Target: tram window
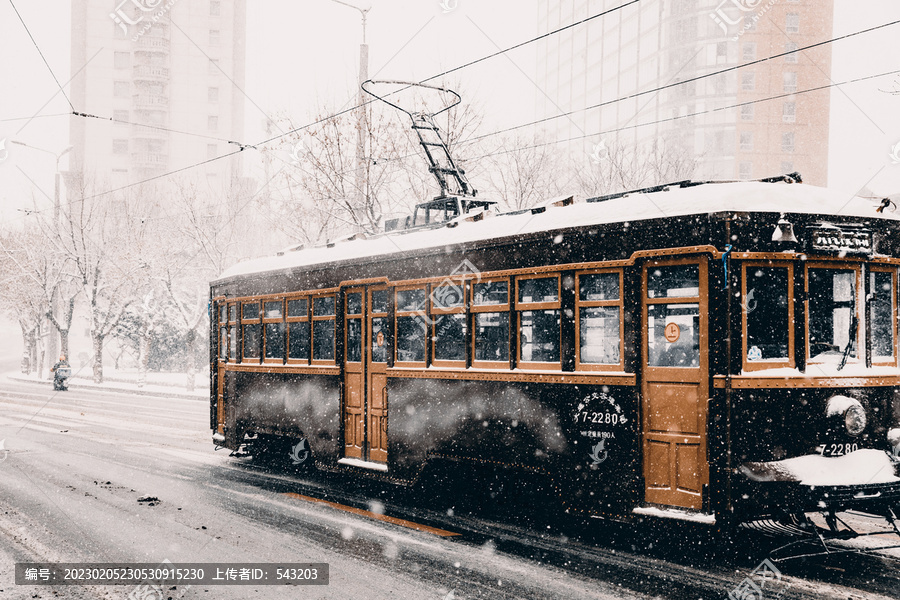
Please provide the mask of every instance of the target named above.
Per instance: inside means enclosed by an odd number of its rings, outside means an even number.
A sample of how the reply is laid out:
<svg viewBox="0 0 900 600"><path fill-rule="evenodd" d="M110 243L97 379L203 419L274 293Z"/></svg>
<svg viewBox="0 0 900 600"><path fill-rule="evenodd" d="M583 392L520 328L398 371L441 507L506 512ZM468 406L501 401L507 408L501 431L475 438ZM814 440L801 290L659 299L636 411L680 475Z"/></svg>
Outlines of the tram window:
<svg viewBox="0 0 900 600"><path fill-rule="evenodd" d="M346 320L347 326L347 355L346 360L349 362L362 362L362 318L350 318Z"/></svg>
<svg viewBox="0 0 900 600"><path fill-rule="evenodd" d="M401 312L407 312L424 311L425 307L425 289L409 289L407 290L398 290L396 293L396 311Z"/></svg>
<svg viewBox="0 0 900 600"><path fill-rule="evenodd" d="M335 357L334 345L335 335L335 324L333 319L327 320L317 320L313 322L313 355L312 357L314 361L334 361Z"/></svg>
<svg viewBox="0 0 900 600"><path fill-rule="evenodd" d="M473 288L472 303L475 305L489 305L508 304L509 300L508 283L505 279L501 281L494 281L479 283L474 283Z"/></svg>
<svg viewBox="0 0 900 600"><path fill-rule="evenodd" d="M415 288L411 289L399 289L395 291L396 315L395 337L396 357L396 362L408 362L425 363L426 333L429 327L426 312L426 293L424 288Z"/></svg>
<svg viewBox="0 0 900 600"><path fill-rule="evenodd" d="M313 297L312 350L312 361L333 362L335 358L335 295Z"/></svg>
<svg viewBox="0 0 900 600"><path fill-rule="evenodd" d="M870 290L873 295L871 306L872 310L871 320L872 324L872 354L875 360L890 359L894 357L895 339L894 279L894 273L884 271L872 271L870 275Z"/></svg>
<svg viewBox="0 0 900 600"><path fill-rule="evenodd" d="M613 272L609 273L605 273L585 274L579 275L579 297L581 301L592 301L615 300L619 300L619 273Z"/></svg>
<svg viewBox="0 0 900 600"><path fill-rule="evenodd" d="M262 327L261 323L243 323L243 358L259 358L261 341Z"/></svg>
<svg viewBox="0 0 900 600"><path fill-rule="evenodd" d="M671 266L661 266L647 271L647 289L649 298L671 298L694 297L699 296L699 265L673 265Z"/></svg>
<svg viewBox="0 0 900 600"><path fill-rule="evenodd" d="M222 303L219 307L219 358L225 360L228 356L228 312L226 304Z"/></svg>
<svg viewBox="0 0 900 600"><path fill-rule="evenodd" d="M313 312L314 316L335 316L335 300L334 296L324 296L322 297L317 297L313 299Z"/></svg>
<svg viewBox="0 0 900 600"><path fill-rule="evenodd" d="M579 328L580 332L580 363L617 365L621 362L620 353L620 309L616 307L587 307L580 310Z"/></svg>
<svg viewBox="0 0 900 600"><path fill-rule="evenodd" d="M259 359L260 352L262 340L262 325L259 321L260 317L260 302L247 302L242 304L242 311L243 343L242 354L243 358Z"/></svg>
<svg viewBox="0 0 900 600"><path fill-rule="evenodd" d="M748 361L771 360L789 360L790 318L789 287L791 279L788 267L750 266L745 268L745 293L742 303L746 324L745 352Z"/></svg>
<svg viewBox="0 0 900 600"><path fill-rule="evenodd" d="M288 306L287 317L308 317L308 299L302 298L303 299L288 300Z"/></svg>
<svg viewBox="0 0 900 600"><path fill-rule="evenodd" d="M277 360L281 361L284 359L286 346L285 333L286 329L283 320L284 303L282 299L276 301L264 301L263 306L264 356L266 360Z"/></svg>
<svg viewBox="0 0 900 600"><path fill-rule="evenodd" d="M464 291L462 287L455 285L444 285L434 287L431 295L432 299L433 309L439 311L445 311L449 309L464 307Z"/></svg>
<svg viewBox="0 0 900 600"><path fill-rule="evenodd" d="M362 293L355 292L357 293L351 293L347 295L347 303L346 314L355 315L362 314Z"/></svg>
<svg viewBox="0 0 900 600"><path fill-rule="evenodd" d="M389 290L384 289L382 290L374 290L371 295L372 303L371 311L375 313L387 313L388 311Z"/></svg>
<svg viewBox="0 0 900 600"><path fill-rule="evenodd" d="M310 325L308 321L288 322L289 359L302 360L308 360L310 356Z"/></svg>
<svg viewBox="0 0 900 600"><path fill-rule="evenodd" d="M387 330L388 322L388 317L373 317L371 321L372 325L372 361L380 363L387 362L388 354ZM373 307L375 304L373 292Z"/></svg>
<svg viewBox="0 0 900 600"><path fill-rule="evenodd" d="M475 332L474 343L474 360L481 361L509 362L509 312L479 312L474 315L474 328Z"/></svg>
<svg viewBox="0 0 900 600"><path fill-rule="evenodd" d="M426 327L425 323L419 315L415 316L397 316L397 323L396 343L397 347L397 362L425 362L425 331Z"/></svg>
<svg viewBox="0 0 900 600"><path fill-rule="evenodd" d="M558 301L559 295L559 281L558 277L550 277L548 278L531 278L518 280L518 301L521 303L533 303L554 302Z"/></svg>
<svg viewBox="0 0 900 600"><path fill-rule="evenodd" d="M265 319L278 319L282 318L283 306L283 301L271 301L269 302L265 302Z"/></svg>
<svg viewBox="0 0 900 600"><path fill-rule="evenodd" d="M540 311L521 311L520 316L520 333L521 361L526 362L550 362L554 363L560 361L560 310L542 310Z"/></svg>
<svg viewBox="0 0 900 600"><path fill-rule="evenodd" d="M285 327L284 323L265 323L265 359L283 359L285 352Z"/></svg>
<svg viewBox="0 0 900 600"><path fill-rule="evenodd" d="M699 303L668 303L666 304L647 304L647 340L650 366L661 367L698 367L700 354L699 349L699 324L700 320Z"/></svg>
<svg viewBox="0 0 900 600"><path fill-rule="evenodd" d="M227 359L228 355L228 344L227 327L221 327L220 330L219 358L223 359Z"/></svg>
<svg viewBox="0 0 900 600"><path fill-rule="evenodd" d="M848 357L857 358L857 335L859 324L857 311L856 272L852 270L810 268L808 272L808 295L809 357L824 360L840 361L849 348Z"/></svg>
<svg viewBox="0 0 900 600"><path fill-rule="evenodd" d="M460 313L442 315L436 318L434 326L434 360L449 361L465 361L465 346L467 337L466 316Z"/></svg>
<svg viewBox="0 0 900 600"><path fill-rule="evenodd" d="M228 349L228 358L231 360L237 360L237 343L238 339L237 318L237 303L233 303L228 306L229 328L229 334L228 338L229 342Z"/></svg>
<svg viewBox="0 0 900 600"><path fill-rule="evenodd" d="M509 279L498 279L472 283L471 310L473 314L473 332L472 336L473 352L473 360L477 366L488 367L509 368L510 354L510 319L509 306L510 300Z"/></svg>
<svg viewBox="0 0 900 600"><path fill-rule="evenodd" d="M522 277L517 279L517 301L516 305L519 331L519 358L521 363L560 363L560 326L559 277L555 275L550 277Z"/></svg>
<svg viewBox="0 0 900 600"><path fill-rule="evenodd" d="M245 321L258 319L260 316L260 308L258 302L253 302L251 303L243 303L242 308L242 320Z"/></svg>
<svg viewBox="0 0 900 600"><path fill-rule="evenodd" d="M578 285L577 308L577 322L579 343L577 357L577 368L592 369L608 369L612 366L621 365L622 359L621 320L622 311L621 288L621 271L606 271L591 273L578 273L577 278Z"/></svg>

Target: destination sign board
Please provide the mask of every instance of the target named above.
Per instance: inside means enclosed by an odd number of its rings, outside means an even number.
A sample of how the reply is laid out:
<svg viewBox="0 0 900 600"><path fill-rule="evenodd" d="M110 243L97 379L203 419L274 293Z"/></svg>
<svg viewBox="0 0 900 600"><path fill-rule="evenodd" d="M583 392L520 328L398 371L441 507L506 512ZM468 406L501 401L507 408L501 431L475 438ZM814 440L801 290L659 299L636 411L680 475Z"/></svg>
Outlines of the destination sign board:
<svg viewBox="0 0 900 600"><path fill-rule="evenodd" d="M874 252L873 240L871 231L862 229L844 229L830 225L828 226L813 226L806 229L807 248L814 251L832 253L850 254L871 256Z"/></svg>

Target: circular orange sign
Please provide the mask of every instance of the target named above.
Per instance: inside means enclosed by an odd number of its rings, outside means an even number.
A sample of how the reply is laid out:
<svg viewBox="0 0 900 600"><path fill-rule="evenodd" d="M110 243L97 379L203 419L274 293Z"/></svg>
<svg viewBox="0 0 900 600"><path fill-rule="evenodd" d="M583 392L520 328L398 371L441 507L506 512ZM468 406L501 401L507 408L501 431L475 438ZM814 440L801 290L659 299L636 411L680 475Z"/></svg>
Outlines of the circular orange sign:
<svg viewBox="0 0 900 600"><path fill-rule="evenodd" d="M376 342L379 347L383 346L384 342L384 336L383 332L379 331L376 336Z"/></svg>
<svg viewBox="0 0 900 600"><path fill-rule="evenodd" d="M680 336L680 328L676 323L672 322L667 324L665 328L664 335L667 342L672 343L678 340Z"/></svg>

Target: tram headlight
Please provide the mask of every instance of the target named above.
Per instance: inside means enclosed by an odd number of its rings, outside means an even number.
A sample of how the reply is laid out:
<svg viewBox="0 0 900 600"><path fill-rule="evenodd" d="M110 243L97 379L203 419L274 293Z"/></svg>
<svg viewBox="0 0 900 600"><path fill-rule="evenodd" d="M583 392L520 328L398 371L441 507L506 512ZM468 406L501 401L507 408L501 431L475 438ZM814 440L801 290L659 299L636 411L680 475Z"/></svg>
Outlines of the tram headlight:
<svg viewBox="0 0 900 600"><path fill-rule="evenodd" d="M900 459L900 428L893 428L888 431L887 435L887 439L889 444L892 448L892 453L894 457Z"/></svg>
<svg viewBox="0 0 900 600"><path fill-rule="evenodd" d="M844 418L846 427L848 434L855 437L862 433L865 428L867 422L865 412L861 406L857 405L852 405L846 412Z"/></svg>
<svg viewBox="0 0 900 600"><path fill-rule="evenodd" d="M856 399L841 395L831 396L828 401L826 411L828 417L842 416L847 433L853 437L860 435L864 430L867 423L867 419L865 411L861 403Z"/></svg>

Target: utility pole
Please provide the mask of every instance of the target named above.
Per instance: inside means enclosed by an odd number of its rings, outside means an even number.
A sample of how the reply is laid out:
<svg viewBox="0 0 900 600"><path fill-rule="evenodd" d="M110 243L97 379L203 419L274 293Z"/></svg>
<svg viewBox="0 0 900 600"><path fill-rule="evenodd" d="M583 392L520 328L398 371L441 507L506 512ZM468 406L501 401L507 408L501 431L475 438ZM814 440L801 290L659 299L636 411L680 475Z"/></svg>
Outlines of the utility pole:
<svg viewBox="0 0 900 600"><path fill-rule="evenodd" d="M371 9L371 4L364 8L340 0L331 0L337 3L354 9L360 12L362 21L362 41L360 45L360 59L358 84L357 133L356 166L355 187L357 202L357 210L364 212L367 205L368 186L366 150L366 138L368 131L368 114L365 94L362 89L362 85L368 78L368 45L366 41L366 22L367 14Z"/></svg>
<svg viewBox="0 0 900 600"><path fill-rule="evenodd" d="M26 147L49 154L55 158L54 186L54 212L53 227L58 229L61 211L60 190L60 176L59 163L61 158L72 150L75 146L69 146L58 154L48 150L30 145L16 140L11 140L11 143ZM49 366L54 363L59 355L60 332L51 322L47 328L48 335L47 350L45 355ZM49 300L50 304L49 310L56 318L57 314L57 307L58 297L54 293Z"/></svg>

